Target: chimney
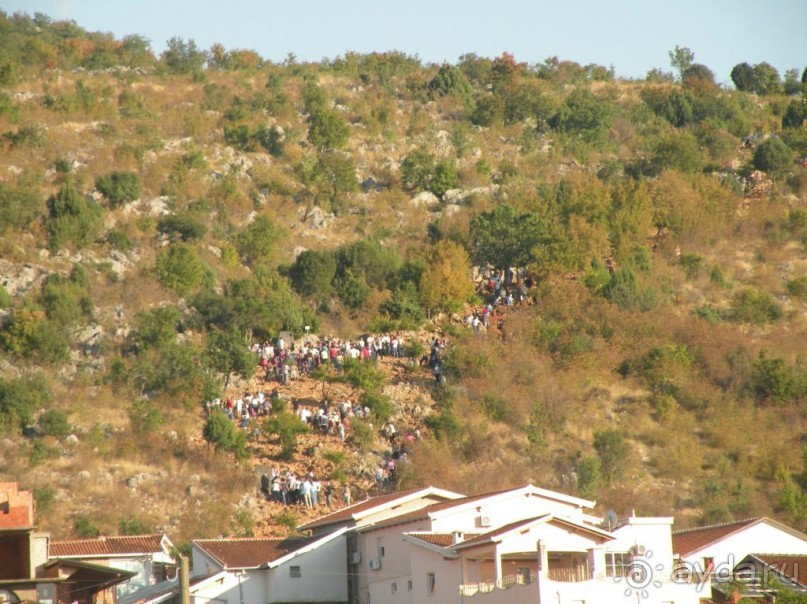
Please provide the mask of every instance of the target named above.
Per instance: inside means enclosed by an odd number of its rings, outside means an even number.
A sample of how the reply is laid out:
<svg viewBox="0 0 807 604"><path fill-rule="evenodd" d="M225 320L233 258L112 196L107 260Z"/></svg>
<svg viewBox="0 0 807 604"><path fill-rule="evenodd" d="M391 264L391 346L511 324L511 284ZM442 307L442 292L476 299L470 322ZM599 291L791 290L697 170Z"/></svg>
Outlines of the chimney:
<svg viewBox="0 0 807 604"><path fill-rule="evenodd" d="M452 535L452 545L455 545L459 543L464 540L464 535L462 532L458 531L453 531L451 535Z"/></svg>

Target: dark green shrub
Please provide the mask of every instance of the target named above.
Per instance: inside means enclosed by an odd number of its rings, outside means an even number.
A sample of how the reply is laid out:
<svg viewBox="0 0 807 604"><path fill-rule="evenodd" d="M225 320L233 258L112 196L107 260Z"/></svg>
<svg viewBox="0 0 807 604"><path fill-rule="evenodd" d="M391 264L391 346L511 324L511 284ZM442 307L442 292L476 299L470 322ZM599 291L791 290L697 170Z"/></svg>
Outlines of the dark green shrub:
<svg viewBox="0 0 807 604"><path fill-rule="evenodd" d="M139 175L133 172L115 171L100 177L96 181L96 187L109 202L112 207L117 206L125 202L130 202L139 198L141 190L141 185Z"/></svg>
<svg viewBox="0 0 807 604"><path fill-rule="evenodd" d="M432 80L428 83L427 88L432 96L452 96L468 103L472 100L473 88L463 72L458 67L448 64L443 64L438 71Z"/></svg>
<svg viewBox="0 0 807 604"><path fill-rule="evenodd" d="M94 523L89 516L82 515L75 520L73 526L74 533L80 538L94 538L99 536L101 531Z"/></svg>
<svg viewBox="0 0 807 604"><path fill-rule="evenodd" d="M81 194L76 191L70 178L57 193L51 196L47 202L49 214L45 221L45 226L50 236L50 244L52 249L58 249L69 243L80 249L96 239L101 228L103 209L97 204L83 198Z"/></svg>
<svg viewBox="0 0 807 604"><path fill-rule="evenodd" d="M0 433L16 432L33 422L33 418L35 411L48 403L52 397L50 390L40 377L36 376L23 379L0 380Z"/></svg>
<svg viewBox="0 0 807 604"><path fill-rule="evenodd" d="M134 243L127 233L123 230L119 228L114 228L107 232L104 238L104 242L114 248L124 252L131 251L134 247Z"/></svg>
<svg viewBox="0 0 807 604"><path fill-rule="evenodd" d="M633 272L628 268L620 266L611 276L610 280L603 289L603 295L621 308L626 309L635 308L643 312L651 310L656 306L657 301L655 291L650 287L643 288L639 285Z"/></svg>
<svg viewBox="0 0 807 604"><path fill-rule="evenodd" d="M71 428L66 415L62 412L54 409L50 409L41 416L38 421L39 428L42 434L48 436L52 436L58 438L65 438L70 432Z"/></svg>
<svg viewBox="0 0 807 604"><path fill-rule="evenodd" d="M165 423L165 416L157 407L153 402L145 398L141 398L132 403L128 413L133 433L141 437L155 434Z"/></svg>
<svg viewBox="0 0 807 604"><path fill-rule="evenodd" d="M0 327L0 347L10 353L21 357L30 358L48 363L57 364L65 362L68 358L68 341L64 330L46 317L44 311L30 306L26 306L14 310L4 318Z"/></svg>
<svg viewBox="0 0 807 604"><path fill-rule="evenodd" d="M779 137L771 137L759 144L755 150L753 158L753 165L756 169L774 174L779 173L790 168L793 162L793 155L791 150Z"/></svg>
<svg viewBox="0 0 807 604"><path fill-rule="evenodd" d="M246 434L242 431L238 430L230 419L223 412L216 411L211 414L206 423L203 430L203 434L206 440L213 445L218 450L233 453L237 460L243 460L249 458L249 453L246 447Z"/></svg>
<svg viewBox="0 0 807 604"><path fill-rule="evenodd" d="M48 513L53 507L57 500L57 494L55 489L48 486L34 488L33 491L34 498L36 505L35 510L38 517L40 518Z"/></svg>
<svg viewBox="0 0 807 604"><path fill-rule="evenodd" d="M576 465L577 479L577 486L579 494L583 497L591 499L595 499L603 481L600 458L594 457L582 458Z"/></svg>
<svg viewBox="0 0 807 604"><path fill-rule="evenodd" d="M350 127L344 118L337 111L321 108L309 114L308 120L309 126L308 138L313 146L323 149L341 149L346 145L350 134Z"/></svg>
<svg viewBox="0 0 807 604"><path fill-rule="evenodd" d="M597 453L601 463L602 474L608 482L621 476L629 459L631 451L630 443L626 441L624 435L618 430L609 429L600 431L594 433L594 448Z"/></svg>
<svg viewBox="0 0 807 604"><path fill-rule="evenodd" d="M158 279L163 286L174 290L181 295L189 293L205 284L211 283L213 277L211 269L197 255L192 248L184 244L176 244L162 250L159 254L156 261L156 274Z"/></svg>
<svg viewBox="0 0 807 604"><path fill-rule="evenodd" d="M807 277L799 277L789 281L787 284L788 291L792 296L803 300L807 300Z"/></svg>
<svg viewBox="0 0 807 604"><path fill-rule="evenodd" d="M20 185L14 186L4 182L0 182L0 234L9 229L28 229L40 212L41 202L38 192L34 186Z"/></svg>
<svg viewBox="0 0 807 604"><path fill-rule="evenodd" d="M764 352L760 352L758 357L753 366L753 370L749 379L750 386L752 391L760 403L771 403L779 405L797 400L804 397L806 383L804 377L800 377L795 369L787 364L783 358L768 358Z"/></svg>
<svg viewBox="0 0 807 604"><path fill-rule="evenodd" d="M260 260L264 260L271 255L280 236L280 231L273 221L267 216L259 216L235 237L235 243L239 254L245 263L251 266Z"/></svg>
<svg viewBox="0 0 807 604"><path fill-rule="evenodd" d="M320 300L326 299L333 291L332 283L336 272L337 264L333 255L327 252L321 252L306 250L299 254L294 263L289 270L289 275L293 288L303 296Z"/></svg>
<svg viewBox="0 0 807 604"><path fill-rule="evenodd" d="M773 322L781 318L783 314L782 309L770 293L753 287L747 287L735 293L732 300L732 317L735 321L751 323L762 325Z"/></svg>
<svg viewBox="0 0 807 604"><path fill-rule="evenodd" d="M387 396L375 391L364 392L361 398L361 404L369 409L375 418L382 423L387 421L394 414L394 406L392 400Z"/></svg>
<svg viewBox="0 0 807 604"><path fill-rule="evenodd" d="M118 535L142 535L154 533L153 527L147 523L133 516L118 518Z"/></svg>
<svg viewBox="0 0 807 604"><path fill-rule="evenodd" d="M188 215L183 215L179 214L166 216L160 219L157 225L158 232L168 236L173 241L178 239L185 242L198 240L205 236L207 230L204 224Z"/></svg>
<svg viewBox="0 0 807 604"><path fill-rule="evenodd" d="M293 459L295 453L297 436L305 433L309 430L308 426L297 418L297 416L289 413L280 413L272 416L263 422L262 427L263 432L268 435L277 435L281 443L281 459L288 460Z"/></svg>

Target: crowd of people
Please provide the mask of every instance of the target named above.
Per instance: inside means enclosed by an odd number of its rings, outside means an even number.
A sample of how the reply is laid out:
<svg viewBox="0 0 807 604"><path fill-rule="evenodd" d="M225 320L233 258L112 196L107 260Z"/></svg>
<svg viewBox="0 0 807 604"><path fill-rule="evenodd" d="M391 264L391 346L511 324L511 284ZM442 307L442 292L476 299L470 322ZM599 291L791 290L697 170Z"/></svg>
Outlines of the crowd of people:
<svg viewBox="0 0 807 604"><path fill-rule="evenodd" d="M309 509L313 509L323 504L330 509L334 507L336 496L333 484L329 483L324 484L315 478L312 470L301 480L290 470L282 472L276 468L272 468L269 474L263 473L260 480L262 494L269 500L286 505L302 505ZM344 506L351 505L352 501L351 487L347 484L343 484L340 490L341 500Z"/></svg>

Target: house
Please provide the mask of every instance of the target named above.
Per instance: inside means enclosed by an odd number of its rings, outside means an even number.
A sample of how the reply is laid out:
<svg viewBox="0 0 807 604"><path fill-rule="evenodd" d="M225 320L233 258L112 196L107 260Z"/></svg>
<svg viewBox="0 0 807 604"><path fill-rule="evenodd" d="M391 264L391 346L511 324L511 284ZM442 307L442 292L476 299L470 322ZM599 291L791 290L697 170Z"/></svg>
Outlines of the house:
<svg viewBox="0 0 807 604"><path fill-rule="evenodd" d="M671 535L672 518L630 518L613 531L602 530L599 519L586 514L594 502L528 485L470 497L451 497L410 511L389 495L375 507L373 499L363 503L362 512L380 508L378 515L365 516L349 528L348 558L351 580L349 600L352 604L408 604L418 602L463 602L470 598L481 604L534 603L635 602L637 597L646 602L693 604L710 595L709 583L695 584L689 578L674 575ZM327 526L327 517L300 527L321 530Z"/></svg>
<svg viewBox="0 0 807 604"><path fill-rule="evenodd" d="M717 576L730 576L733 569L747 556L762 549L768 552L792 555L807 555L807 535L767 517L756 517L743 520L677 531L673 532L673 550L677 558L696 572L708 571Z"/></svg>
<svg viewBox="0 0 807 604"><path fill-rule="evenodd" d="M116 604L115 586L130 579L134 574L124 570L114 569L91 563L48 560L49 534L37 532L34 527L34 500L31 492L19 489L17 483L0 483L0 602L14 604L25 601L38 602L44 604Z"/></svg>
<svg viewBox="0 0 807 604"><path fill-rule="evenodd" d="M161 582L176 572L176 564L172 552L174 546L165 534L149 534L129 536L102 536L94 538L68 540L51 542L49 548L49 558L73 562L86 562L124 570L134 573L130 580L117 586L116 590L118 597L141 590L145 587Z"/></svg>
<svg viewBox="0 0 807 604"><path fill-rule="evenodd" d="M199 601L211 601L239 604L250 602L272 603L279 602L308 602L327 603L346 602L348 598L345 526L324 535L301 538L271 539L265 538L237 538L196 540L192 542L193 586L191 590L192 596Z"/></svg>

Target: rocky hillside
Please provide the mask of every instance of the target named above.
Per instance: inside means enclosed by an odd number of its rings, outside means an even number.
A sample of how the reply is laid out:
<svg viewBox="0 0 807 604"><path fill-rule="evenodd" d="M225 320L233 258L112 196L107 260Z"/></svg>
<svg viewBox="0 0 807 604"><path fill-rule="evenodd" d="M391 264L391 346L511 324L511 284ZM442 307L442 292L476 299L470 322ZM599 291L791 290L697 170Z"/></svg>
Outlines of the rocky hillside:
<svg viewBox="0 0 807 604"><path fill-rule="evenodd" d="M139 37L115 42L71 24L0 13L0 383L0 480L14 480L36 493L39 525L56 536L167 529L178 543L193 537L284 531L305 513L261 502L257 477L265 467L320 468L324 479L353 486L355 499L374 489L371 470L386 451L380 429L387 419L422 431L399 478L406 485L436 484L468 494L529 481L599 500L602 510L675 515L680 526L766 513L801 526L807 517L807 475L802 434L807 382L803 342L807 323L807 106L798 80L742 91L721 88L707 67L694 64L676 74L655 71L642 81L621 81L604 67L554 60L530 66L507 54L492 59L465 54L455 65L428 65L399 53L349 55L311 64L266 62L252 52L177 46L158 58ZM423 344L435 333L448 338L443 387L429 373L382 361L378 371L317 375L279 389L280 397L320 403L324 385L372 409L345 447L335 438L302 434L293 449L280 449L277 413L231 435L210 428L203 403L260 386L249 342L310 333L342 338L398 331ZM474 309L505 306L509 294L522 304L483 336L462 322Z"/></svg>

